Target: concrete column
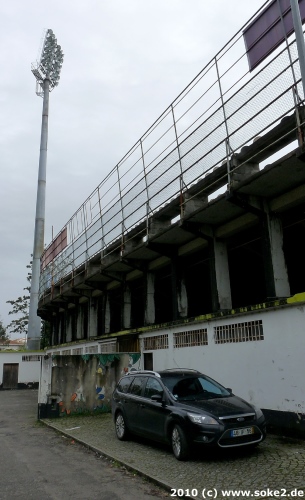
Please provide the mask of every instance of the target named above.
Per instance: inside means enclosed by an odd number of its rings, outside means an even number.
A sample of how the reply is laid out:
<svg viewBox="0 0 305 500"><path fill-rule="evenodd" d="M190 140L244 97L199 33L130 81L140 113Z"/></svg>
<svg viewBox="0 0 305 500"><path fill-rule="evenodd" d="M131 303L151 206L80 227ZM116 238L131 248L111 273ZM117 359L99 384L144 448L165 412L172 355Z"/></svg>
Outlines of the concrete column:
<svg viewBox="0 0 305 500"><path fill-rule="evenodd" d="M128 284L125 284L124 288L123 297L123 302L122 321L122 325L123 329L127 329L131 328L131 294L130 289Z"/></svg>
<svg viewBox="0 0 305 500"><path fill-rule="evenodd" d="M64 315L65 315L67 323L66 336L66 342L71 342L72 340L72 332L73 320L71 312L72 312L71 309L67 308L65 311Z"/></svg>
<svg viewBox="0 0 305 500"><path fill-rule="evenodd" d="M182 266L180 264L178 258L172 258L171 262L172 300L172 316L173 320L178 320L176 319L187 317L188 311L188 303L187 294L183 272Z"/></svg>
<svg viewBox="0 0 305 500"><path fill-rule="evenodd" d="M144 324L146 325L150 325L155 323L155 300L154 296L155 292L155 277L154 273L150 272L146 272L145 274L145 278L146 298L145 303Z"/></svg>
<svg viewBox="0 0 305 500"><path fill-rule="evenodd" d="M76 328L76 333L75 337L77 340L82 339L84 338L83 331L83 313L82 306L81 308L78 304L76 307L76 322L75 320Z"/></svg>
<svg viewBox="0 0 305 500"><path fill-rule="evenodd" d="M290 295L290 288L287 270L283 248L283 235L282 224L280 220L276 215L271 213L266 203L264 204L265 214L262 226L263 232L262 236L263 244L263 250L265 274L267 297L271 299L276 298L286 297Z"/></svg>
<svg viewBox="0 0 305 500"><path fill-rule="evenodd" d="M110 333L110 321L111 317L110 304L108 295L108 293L106 297L105 312L105 334Z"/></svg>
<svg viewBox="0 0 305 500"><path fill-rule="evenodd" d="M177 259L172 257L171 262L171 289L172 301L171 299L172 305L172 318L174 321L178 319L178 280Z"/></svg>
<svg viewBox="0 0 305 500"><path fill-rule="evenodd" d="M214 238L209 241L210 253L210 273L211 281L212 303L212 307L213 311L228 309L232 308L231 290L230 283L227 249L226 243L215 238Z"/></svg>
<svg viewBox="0 0 305 500"><path fill-rule="evenodd" d="M185 282L184 278L181 278L178 283L177 297L178 307L178 314L180 318L183 318L187 317L188 313L188 300Z"/></svg>
<svg viewBox="0 0 305 500"><path fill-rule="evenodd" d="M88 317L89 324L88 326L89 338L93 337L98 336L98 331L97 310L97 303L96 299L91 297L90 299L89 306L89 319Z"/></svg>

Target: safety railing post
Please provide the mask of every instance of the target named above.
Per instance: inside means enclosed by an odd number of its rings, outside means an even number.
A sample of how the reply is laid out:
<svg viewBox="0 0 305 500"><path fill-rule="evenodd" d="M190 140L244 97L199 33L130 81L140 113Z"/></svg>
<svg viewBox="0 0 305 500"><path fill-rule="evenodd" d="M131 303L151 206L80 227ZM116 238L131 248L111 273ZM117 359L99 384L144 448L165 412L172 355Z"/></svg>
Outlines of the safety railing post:
<svg viewBox="0 0 305 500"><path fill-rule="evenodd" d="M180 151L178 136L176 123L173 104L171 104L171 108L173 121L177 150L178 154L180 170L180 179L179 177L180 183L180 215L181 219L183 218L184 210L184 202L183 189L184 185L183 180L183 173L182 162L181 158Z"/></svg>

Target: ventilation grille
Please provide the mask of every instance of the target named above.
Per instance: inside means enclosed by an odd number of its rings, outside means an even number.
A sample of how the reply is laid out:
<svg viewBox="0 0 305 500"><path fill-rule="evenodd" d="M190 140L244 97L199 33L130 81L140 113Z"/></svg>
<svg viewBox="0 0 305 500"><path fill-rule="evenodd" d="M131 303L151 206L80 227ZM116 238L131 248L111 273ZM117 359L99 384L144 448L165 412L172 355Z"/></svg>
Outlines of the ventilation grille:
<svg viewBox="0 0 305 500"><path fill-rule="evenodd" d="M219 326L214 328L214 339L216 344L218 344L244 342L264 340L262 320L259 320L242 323Z"/></svg>
<svg viewBox="0 0 305 500"><path fill-rule="evenodd" d="M149 337L144 338L144 350L153 350L164 349L168 349L168 334L163 334L165 335L161 335Z"/></svg>
<svg viewBox="0 0 305 500"><path fill-rule="evenodd" d="M22 357L22 361L25 362L36 361L40 361L41 357L40 355L23 355Z"/></svg>
<svg viewBox="0 0 305 500"><path fill-rule="evenodd" d="M82 355L83 353L83 348L77 348L73 349L73 355Z"/></svg>
<svg viewBox="0 0 305 500"><path fill-rule="evenodd" d="M196 330L175 333L173 338L174 342L174 348L179 348L195 346L206 345L208 344L207 329L200 329Z"/></svg>
<svg viewBox="0 0 305 500"><path fill-rule="evenodd" d="M95 345L91 346L87 346L85 349L85 350L87 354L91 354L98 353L98 345Z"/></svg>
<svg viewBox="0 0 305 500"><path fill-rule="evenodd" d="M99 344L100 346L100 352L103 353L113 353L117 351L117 342L116 340L114 341L103 342Z"/></svg>

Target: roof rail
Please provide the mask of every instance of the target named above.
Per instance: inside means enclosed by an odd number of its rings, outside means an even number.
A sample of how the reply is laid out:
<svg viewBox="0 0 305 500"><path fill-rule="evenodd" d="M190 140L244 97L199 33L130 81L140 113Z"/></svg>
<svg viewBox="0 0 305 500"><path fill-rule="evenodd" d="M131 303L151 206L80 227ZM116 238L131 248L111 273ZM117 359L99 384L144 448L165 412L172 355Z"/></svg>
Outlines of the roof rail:
<svg viewBox="0 0 305 500"><path fill-rule="evenodd" d="M129 375L132 374L152 374L158 377L160 377L160 374L157 372L150 370L133 370L128 373Z"/></svg>
<svg viewBox="0 0 305 500"><path fill-rule="evenodd" d="M163 372L178 371L176 372L182 371L180 372L187 371L189 372L202 373L198 371L199 370L188 368L169 368L171 369L166 369L161 371Z"/></svg>

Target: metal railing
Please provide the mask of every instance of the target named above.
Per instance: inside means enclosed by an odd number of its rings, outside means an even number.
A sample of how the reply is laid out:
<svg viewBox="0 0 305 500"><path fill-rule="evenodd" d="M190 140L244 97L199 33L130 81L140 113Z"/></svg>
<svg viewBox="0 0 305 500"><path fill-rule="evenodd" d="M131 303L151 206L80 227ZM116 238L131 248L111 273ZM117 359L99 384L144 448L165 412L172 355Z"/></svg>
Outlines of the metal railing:
<svg viewBox="0 0 305 500"><path fill-rule="evenodd" d="M263 63L250 73L241 29L230 41L202 70L110 172L66 224L68 238L67 245L41 272L40 287L40 296L65 277L75 274L80 267L95 255L104 255L115 241L119 246L128 240L131 229L137 235L148 235L151 216L177 197L181 200L181 213L183 213L184 192L222 164L228 163L228 184L230 180L229 159L244 146L252 143L254 138L265 133L304 100L296 44L293 36L279 47Z"/></svg>

